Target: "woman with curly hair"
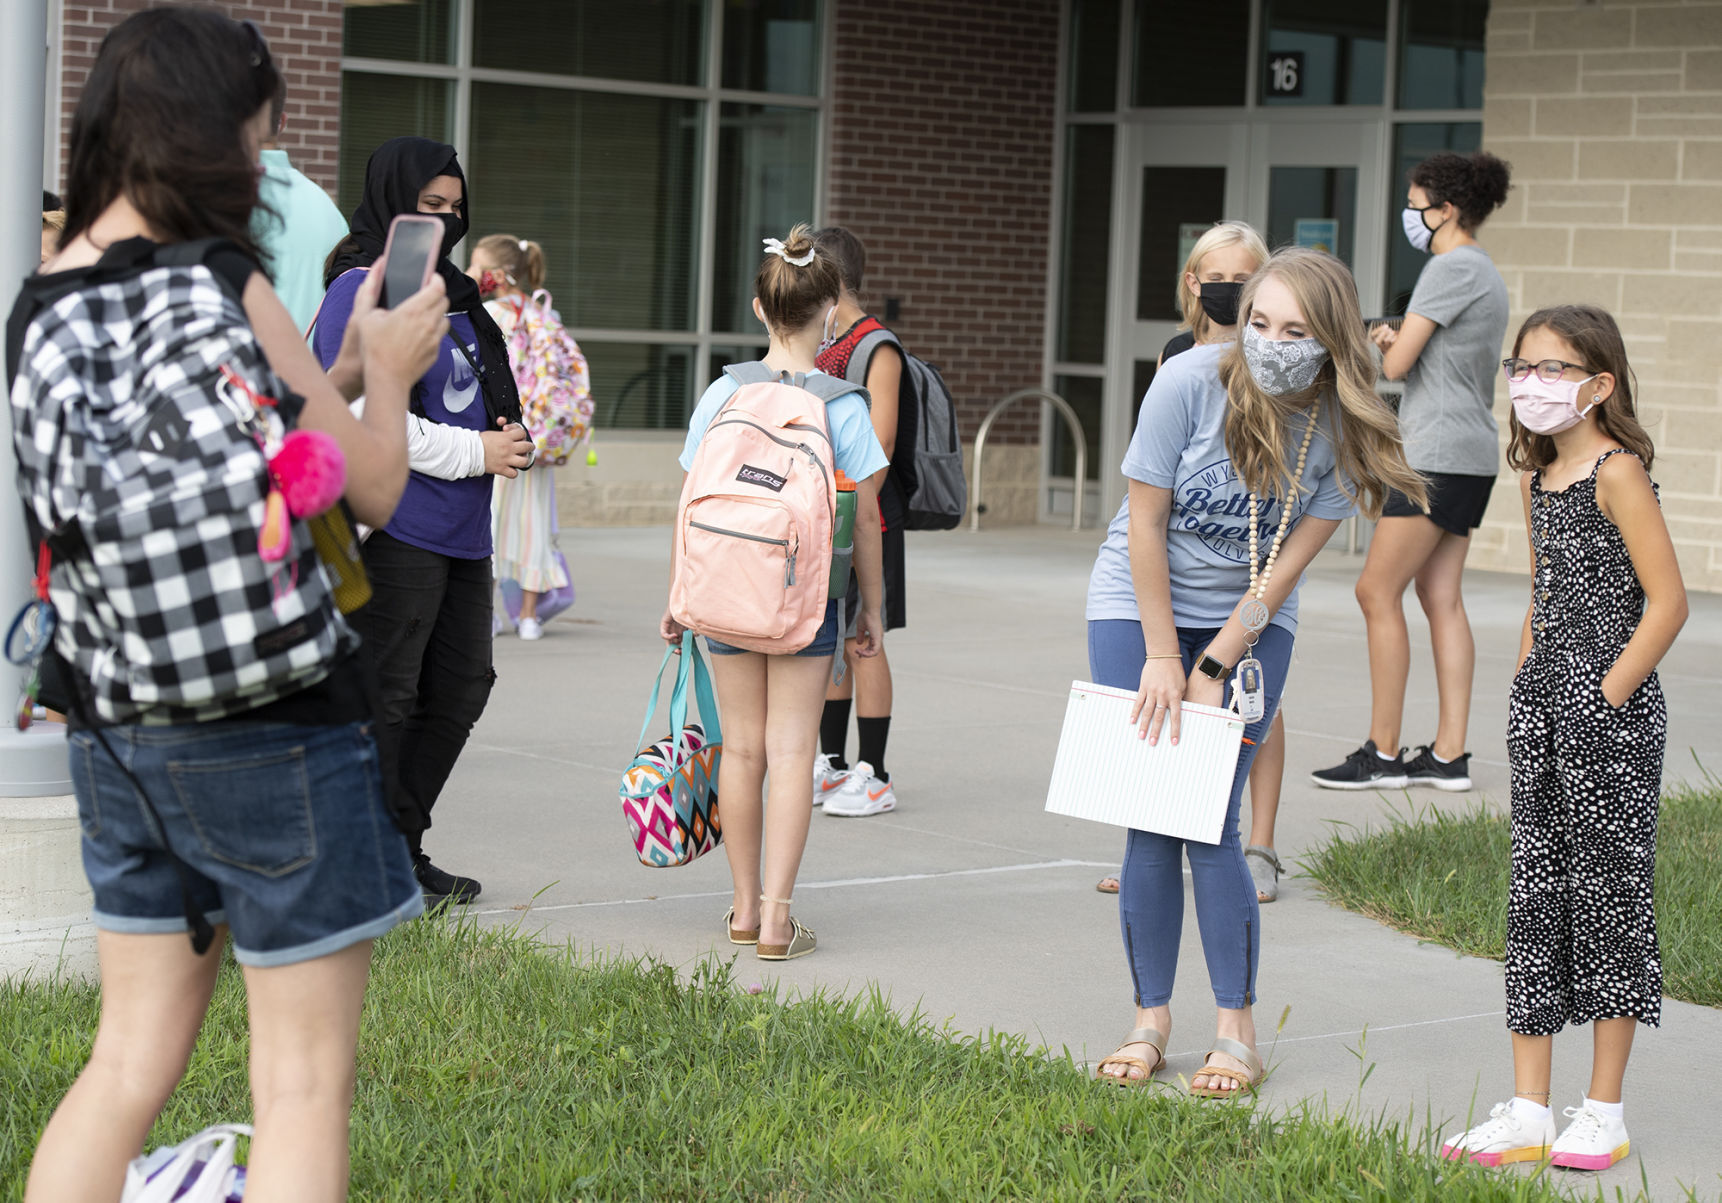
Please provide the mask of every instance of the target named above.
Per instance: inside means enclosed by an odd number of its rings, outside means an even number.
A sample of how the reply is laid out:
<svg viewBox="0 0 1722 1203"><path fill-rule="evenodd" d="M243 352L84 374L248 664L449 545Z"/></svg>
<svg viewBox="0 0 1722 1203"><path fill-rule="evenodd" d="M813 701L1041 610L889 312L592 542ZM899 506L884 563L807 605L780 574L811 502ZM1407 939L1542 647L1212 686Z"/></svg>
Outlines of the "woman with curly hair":
<svg viewBox="0 0 1722 1203"><path fill-rule="evenodd" d="M1406 380L1399 418L1407 460L1428 482L1429 504L1426 512L1401 494L1390 497L1372 539L1355 593L1365 615L1372 693L1370 738L1342 763L1311 775L1318 787L1350 790L1427 786L1449 791L1470 790L1466 734L1476 649L1462 599L1461 581L1471 533L1482 521L1499 463L1497 425L1491 411L1496 371L1508 319L1508 296L1502 279L1474 232L1507 197L1510 167L1492 154L1440 152L1412 168L1402 221L1409 242L1433 255L1421 273L1400 329L1379 325L1373 332L1387 378ZM1400 741L1411 648L1401 599L1411 582L1430 624L1440 714L1434 739L1406 760Z"/></svg>

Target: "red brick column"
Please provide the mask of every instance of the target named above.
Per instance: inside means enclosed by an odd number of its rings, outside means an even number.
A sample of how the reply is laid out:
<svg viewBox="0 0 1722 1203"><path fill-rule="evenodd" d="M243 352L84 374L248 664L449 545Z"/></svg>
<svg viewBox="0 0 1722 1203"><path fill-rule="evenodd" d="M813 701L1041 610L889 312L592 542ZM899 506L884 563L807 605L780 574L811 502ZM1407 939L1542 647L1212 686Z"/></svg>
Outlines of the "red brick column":
<svg viewBox="0 0 1722 1203"><path fill-rule="evenodd" d="M255 0L222 4L222 10L237 19L252 19L264 32L278 67L285 72L289 86L286 128L281 141L294 166L333 193L337 175L341 88L342 0ZM64 166L72 114L101 42L109 30L129 14L155 5L145 0L66 0L62 9L62 86L61 161Z"/></svg>
<svg viewBox="0 0 1722 1203"><path fill-rule="evenodd" d="M915 353L940 367L958 400L964 436L972 437L985 410L1012 390L1041 385L1046 313L1060 4L1055 0L832 0L836 25L828 209L830 220L856 231L868 248L865 303L882 317L885 297L902 300L895 327ZM1034 442L1039 436L1035 408L1025 406L999 421L992 435L1003 442Z"/></svg>

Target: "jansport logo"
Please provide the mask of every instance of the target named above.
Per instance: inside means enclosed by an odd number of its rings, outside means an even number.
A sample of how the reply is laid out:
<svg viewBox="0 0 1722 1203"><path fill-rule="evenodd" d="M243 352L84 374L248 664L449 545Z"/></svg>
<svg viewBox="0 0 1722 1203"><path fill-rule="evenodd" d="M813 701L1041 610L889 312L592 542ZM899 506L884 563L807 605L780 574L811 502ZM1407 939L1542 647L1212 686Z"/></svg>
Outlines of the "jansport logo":
<svg viewBox="0 0 1722 1203"><path fill-rule="evenodd" d="M779 493L786 484L785 478L764 469L744 464L735 479L740 482L765 487Z"/></svg>

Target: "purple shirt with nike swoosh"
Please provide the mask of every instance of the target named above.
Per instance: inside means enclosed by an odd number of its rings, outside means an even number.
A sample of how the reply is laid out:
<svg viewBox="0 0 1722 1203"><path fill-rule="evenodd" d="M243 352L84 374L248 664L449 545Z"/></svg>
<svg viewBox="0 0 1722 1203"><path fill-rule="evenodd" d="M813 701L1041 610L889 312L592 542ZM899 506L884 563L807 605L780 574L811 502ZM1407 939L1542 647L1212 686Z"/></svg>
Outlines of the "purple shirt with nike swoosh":
<svg viewBox="0 0 1722 1203"><path fill-rule="evenodd" d="M492 554L491 506L494 484L489 474L450 481L412 471L395 514L385 529L390 536L419 548L462 560L485 559ZM452 337L444 336L436 361L414 388L427 420L480 432L487 428L486 406L474 371L453 340L460 337L475 361L483 362L470 320L465 313L448 314ZM331 283L316 322L312 346L326 369L338 354L357 290L366 274L355 268Z"/></svg>

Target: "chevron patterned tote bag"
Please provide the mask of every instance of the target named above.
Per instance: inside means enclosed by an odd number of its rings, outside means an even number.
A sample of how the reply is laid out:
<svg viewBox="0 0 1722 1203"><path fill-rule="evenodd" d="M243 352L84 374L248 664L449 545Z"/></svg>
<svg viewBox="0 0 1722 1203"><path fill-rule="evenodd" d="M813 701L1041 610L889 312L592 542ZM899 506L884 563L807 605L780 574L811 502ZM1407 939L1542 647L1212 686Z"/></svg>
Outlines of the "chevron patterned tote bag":
<svg viewBox="0 0 1722 1203"><path fill-rule="evenodd" d="M722 839L717 796L718 769L722 753L721 725L708 671L692 631L684 632L670 706L670 735L648 746L645 742L656 713L663 672L676 648L667 649L652 690L638 745L642 749L622 775L619 792L637 857L646 867L673 867L687 864L719 845ZM692 677L701 723L687 723L687 693Z"/></svg>

